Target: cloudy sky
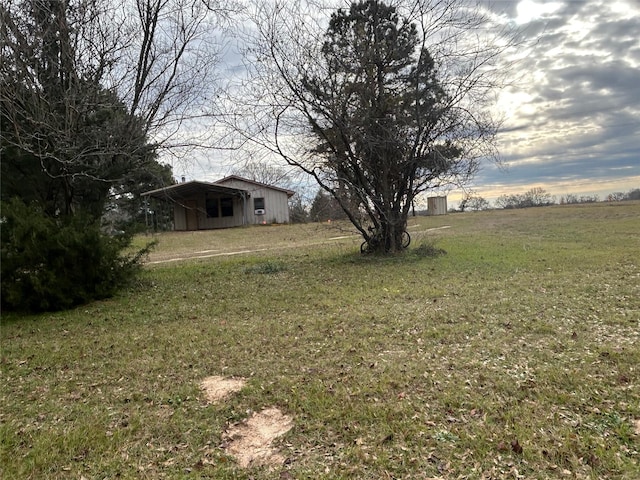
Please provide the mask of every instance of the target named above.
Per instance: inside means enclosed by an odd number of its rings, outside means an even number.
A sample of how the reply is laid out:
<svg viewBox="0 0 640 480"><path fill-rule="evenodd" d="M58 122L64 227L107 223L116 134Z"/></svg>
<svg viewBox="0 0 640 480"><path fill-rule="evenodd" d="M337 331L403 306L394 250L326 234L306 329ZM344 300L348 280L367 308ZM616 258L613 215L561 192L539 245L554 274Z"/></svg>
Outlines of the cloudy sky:
<svg viewBox="0 0 640 480"><path fill-rule="evenodd" d="M502 194L521 193L532 187L542 187L559 198L562 194L597 195L604 199L607 193L640 188L640 2L635 0L500 1L494 1L494 9L516 22L525 36L534 41L533 46L516 66L519 76L516 86L502 93L500 103L505 115L503 130L499 137L499 146L506 168L485 166L473 185L474 192L490 200Z"/></svg>
<svg viewBox="0 0 640 480"><path fill-rule="evenodd" d="M503 166L486 164L470 187L473 193L492 201L502 194L523 193L533 187L541 187L558 198L569 193L579 195L598 195L604 200L608 193L640 188L640 0L490 0L491 7L502 23L516 25L527 44L514 68L513 86L500 92L498 105L505 121L499 137L499 148ZM236 167L221 156L214 167L206 162L197 162L188 169L186 177L212 181ZM449 192L450 204L455 204L463 192ZM176 177L184 174L174 167ZM238 64L228 66L232 71ZM238 58L229 54L229 60ZM231 155L238 159L238 152Z"/></svg>

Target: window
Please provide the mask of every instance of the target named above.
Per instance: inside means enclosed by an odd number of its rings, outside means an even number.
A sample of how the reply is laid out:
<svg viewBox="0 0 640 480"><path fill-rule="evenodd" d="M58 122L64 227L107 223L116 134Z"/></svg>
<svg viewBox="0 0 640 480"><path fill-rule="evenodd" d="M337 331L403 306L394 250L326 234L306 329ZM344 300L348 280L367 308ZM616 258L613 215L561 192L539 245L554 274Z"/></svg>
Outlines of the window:
<svg viewBox="0 0 640 480"><path fill-rule="evenodd" d="M219 217L219 199L217 198L207 198L206 201L206 210L207 218L215 218Z"/></svg>
<svg viewBox="0 0 640 480"><path fill-rule="evenodd" d="M224 217L229 217L234 215L233 210L233 198L229 197L225 197L227 198L221 198L220 200L220 204L221 216Z"/></svg>
<svg viewBox="0 0 640 480"><path fill-rule="evenodd" d="M254 210L264 210L265 208L265 199L262 197L257 197L259 198L254 198Z"/></svg>

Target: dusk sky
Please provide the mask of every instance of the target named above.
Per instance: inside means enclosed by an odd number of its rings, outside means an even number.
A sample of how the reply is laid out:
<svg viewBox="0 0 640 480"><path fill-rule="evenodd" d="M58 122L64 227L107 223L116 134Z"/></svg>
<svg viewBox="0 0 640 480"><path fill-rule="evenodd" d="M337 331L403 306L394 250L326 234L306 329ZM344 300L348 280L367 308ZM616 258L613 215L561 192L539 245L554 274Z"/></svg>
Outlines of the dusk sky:
<svg viewBox="0 0 640 480"><path fill-rule="evenodd" d="M607 193L640 188L640 2L636 0L610 1L605 0L523 1L494 1L494 8L520 25L524 35L535 40L535 44L516 67L521 76L516 87L502 92L501 102L507 115L499 138L500 151L507 168L502 170L486 165L474 183L474 190L488 200L503 194L520 193L538 185L558 197L566 193L599 195L603 200Z"/></svg>
<svg viewBox="0 0 640 480"><path fill-rule="evenodd" d="M570 193L580 195L598 195L604 200L608 193L640 188L640 0L561 0L557 1L509 0L494 0L489 3L499 23L517 25L526 43L513 70L513 86L500 91L498 105L504 119L504 124L498 138L502 167L486 163L470 187L474 193L492 201L502 194L523 193L533 187L541 187L557 197ZM221 156L214 168L210 162L198 162L186 170L187 177L202 180L216 180L235 167ZM453 191L449 193L450 204L455 204L463 192ZM237 71L237 64L228 66L231 71ZM184 174L174 166L174 175ZM234 152L231 157L238 158L240 152ZM228 59L238 58L229 54Z"/></svg>

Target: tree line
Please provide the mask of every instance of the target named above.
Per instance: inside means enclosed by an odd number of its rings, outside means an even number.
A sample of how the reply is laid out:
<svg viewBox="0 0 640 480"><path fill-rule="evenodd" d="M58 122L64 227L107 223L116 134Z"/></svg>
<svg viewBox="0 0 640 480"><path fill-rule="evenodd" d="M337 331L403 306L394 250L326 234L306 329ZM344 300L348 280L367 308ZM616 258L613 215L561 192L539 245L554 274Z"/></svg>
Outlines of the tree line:
<svg viewBox="0 0 640 480"><path fill-rule="evenodd" d="M521 194L502 195L497 198L493 205L487 200L481 196L473 194L466 195L459 204L458 211L473 211L488 210L492 208L505 209L513 209L546 206L558 204L562 205L571 204L577 204L594 203L603 201L597 194L591 195L586 195L568 194L560 196L558 199L541 187L535 187ZM604 201L612 202L619 201L640 200L640 189L632 189L627 192L615 192L607 195Z"/></svg>

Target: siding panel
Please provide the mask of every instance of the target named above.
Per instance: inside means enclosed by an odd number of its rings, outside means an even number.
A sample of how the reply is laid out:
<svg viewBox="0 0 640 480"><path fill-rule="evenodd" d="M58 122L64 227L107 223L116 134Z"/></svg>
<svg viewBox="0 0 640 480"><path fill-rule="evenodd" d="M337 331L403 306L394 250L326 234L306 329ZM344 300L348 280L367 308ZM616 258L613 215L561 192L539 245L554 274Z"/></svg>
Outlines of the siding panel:
<svg viewBox="0 0 640 480"><path fill-rule="evenodd" d="M235 178L231 178L219 184L234 188L243 189L248 191L249 197L247 200L247 224L259 224L264 222L271 223L289 223L289 218L288 197L286 192L244 181ZM253 205L253 198L265 198L265 215L256 215Z"/></svg>

